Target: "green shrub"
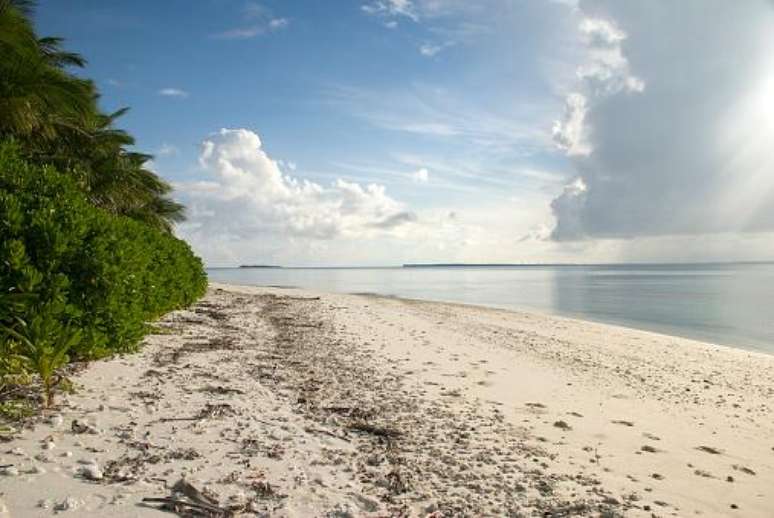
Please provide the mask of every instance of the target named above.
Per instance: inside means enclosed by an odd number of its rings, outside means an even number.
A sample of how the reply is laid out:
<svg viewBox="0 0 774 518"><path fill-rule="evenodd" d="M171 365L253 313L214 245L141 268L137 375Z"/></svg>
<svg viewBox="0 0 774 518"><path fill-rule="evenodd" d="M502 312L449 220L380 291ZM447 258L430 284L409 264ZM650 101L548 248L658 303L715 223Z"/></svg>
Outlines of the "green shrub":
<svg viewBox="0 0 774 518"><path fill-rule="evenodd" d="M48 167L24 162L13 143L0 143L0 326L7 331L0 338L1 365L14 364L14 354L28 359L26 365L42 377L53 364L55 370L61 362L57 358L90 359L112 353L132 350L143 336L147 322L170 310L189 305L204 293L207 281L202 264L186 243L169 234L123 216L112 215L91 205L71 178ZM52 341L52 333L65 342ZM64 343L70 343L63 354Z"/></svg>

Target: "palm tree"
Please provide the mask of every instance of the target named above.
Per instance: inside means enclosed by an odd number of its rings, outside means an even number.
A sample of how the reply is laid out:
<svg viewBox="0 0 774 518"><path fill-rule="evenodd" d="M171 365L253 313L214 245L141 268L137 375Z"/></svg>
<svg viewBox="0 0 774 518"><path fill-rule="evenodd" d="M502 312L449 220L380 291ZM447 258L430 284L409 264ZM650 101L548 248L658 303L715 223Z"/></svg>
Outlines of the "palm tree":
<svg viewBox="0 0 774 518"><path fill-rule="evenodd" d="M84 64L83 60L77 55L62 52L59 48L60 39L52 38L38 40L26 13L32 4L28 2L0 0L0 91L0 135L35 135L40 138L55 139L57 126L77 123L77 119L93 108L91 94L93 87L91 82L68 74L62 67L68 64Z"/></svg>
<svg viewBox="0 0 774 518"><path fill-rule="evenodd" d="M128 216L160 229L171 231L173 223L184 220L184 207L169 198L171 187L146 167L152 156L128 150L136 143L130 135L114 126L115 121L128 111L124 109L106 115L98 109L98 93L94 83L69 74L68 67L84 67L86 62L80 55L65 51L62 46L63 39L55 37L37 38L30 20L35 3L27 0L0 0L0 138L13 138L19 142L28 158L39 163L48 163L74 176L93 204L112 213Z"/></svg>

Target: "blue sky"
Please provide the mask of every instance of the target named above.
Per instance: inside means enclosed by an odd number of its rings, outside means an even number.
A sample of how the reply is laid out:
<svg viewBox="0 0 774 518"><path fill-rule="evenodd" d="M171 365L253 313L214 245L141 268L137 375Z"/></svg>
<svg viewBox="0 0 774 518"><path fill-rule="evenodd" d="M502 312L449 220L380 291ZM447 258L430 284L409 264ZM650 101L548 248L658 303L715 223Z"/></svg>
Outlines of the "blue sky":
<svg viewBox="0 0 774 518"><path fill-rule="evenodd" d="M429 261L548 261L697 260L712 250L713 260L773 257L768 234L774 224L773 199L738 187L732 190L723 181L733 163L735 178L770 186L757 155L740 157L706 152L719 133L692 132L691 121L700 120L709 128L738 128L723 140L749 139L745 125L728 122L728 112L711 106L737 106L741 121L750 87L767 80L772 69L765 42L756 36L772 29L771 5L752 1L741 10L718 3L714 14L701 2L653 2L647 7L610 2L462 0L258 1L230 0L112 2L106 1L39 2L36 19L40 34L65 36L68 48L82 53L90 62L84 74L97 80L105 109L132 107L121 123L137 137L138 148L155 154L154 168L177 187L177 196L190 207L190 219L178 230L212 266L256 261L289 264L390 264ZM768 132L746 147L765 149L774 130ZM704 174L711 179L703 188L689 186ZM676 116L673 122L654 117L659 110ZM756 208L742 218L737 214L753 200ZM750 56L748 64L734 62L738 55ZM672 206L652 201L664 195ZM714 95L707 81L720 85ZM675 70L686 76L675 82Z"/></svg>

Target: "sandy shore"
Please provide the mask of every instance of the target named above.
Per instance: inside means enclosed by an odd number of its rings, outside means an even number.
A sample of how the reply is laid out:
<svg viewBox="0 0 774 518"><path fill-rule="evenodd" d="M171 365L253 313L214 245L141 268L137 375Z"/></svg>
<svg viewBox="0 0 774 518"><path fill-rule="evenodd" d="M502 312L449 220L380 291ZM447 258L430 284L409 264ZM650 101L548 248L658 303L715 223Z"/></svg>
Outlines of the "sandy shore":
<svg viewBox="0 0 774 518"><path fill-rule="evenodd" d="M774 516L774 357L629 329L548 316L448 304L411 301L363 295L321 294L298 290L212 285L209 293L194 309L169 314L159 325L166 332L148 337L142 353L93 364L75 377L76 392L59 397L60 407L0 447L0 482L3 516L164 516L155 503L141 503L144 497L167 497L181 477L210 497L213 507L266 516Z"/></svg>

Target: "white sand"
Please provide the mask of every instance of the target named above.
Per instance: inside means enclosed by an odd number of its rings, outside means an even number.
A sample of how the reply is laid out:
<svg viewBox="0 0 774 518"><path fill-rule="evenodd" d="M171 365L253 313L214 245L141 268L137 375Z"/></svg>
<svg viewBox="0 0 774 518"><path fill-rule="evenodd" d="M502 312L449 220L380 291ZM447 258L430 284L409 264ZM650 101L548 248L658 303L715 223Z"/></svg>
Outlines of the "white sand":
<svg viewBox="0 0 774 518"><path fill-rule="evenodd" d="M499 515L548 515L629 516L774 516L774 357L666 336L562 318L458 305L292 290L215 285L199 307L169 315L162 323L171 333L151 336L140 354L95 363L74 378L79 390L61 397L51 423L39 422L11 442L0 444L0 464L14 465L0 481L5 516L51 516L67 497L78 509L62 512L74 516L165 516L139 500L170 495L170 488L180 477L216 495L220 504L272 516ZM97 433L73 433L72 420L92 425ZM97 482L84 479L85 472L105 476Z"/></svg>

